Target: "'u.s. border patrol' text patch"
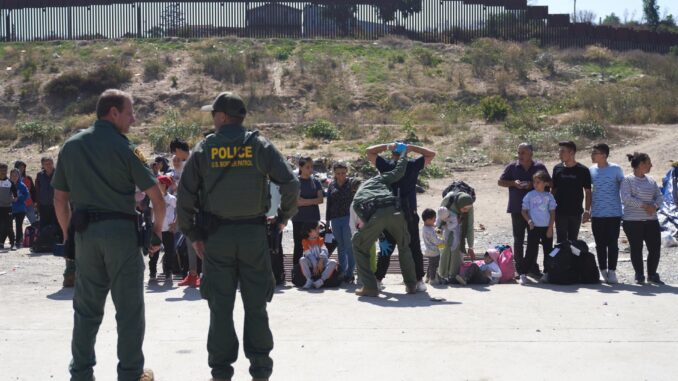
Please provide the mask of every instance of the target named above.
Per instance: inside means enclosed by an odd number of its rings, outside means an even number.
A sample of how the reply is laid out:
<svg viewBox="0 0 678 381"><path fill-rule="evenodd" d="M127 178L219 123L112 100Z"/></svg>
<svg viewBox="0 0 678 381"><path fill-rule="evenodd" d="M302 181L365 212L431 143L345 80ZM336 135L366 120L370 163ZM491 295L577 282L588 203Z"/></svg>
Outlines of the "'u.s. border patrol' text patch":
<svg viewBox="0 0 678 381"><path fill-rule="evenodd" d="M210 150L210 167L213 168L236 167L250 167L254 165L252 158L253 158L253 150L252 146L245 146L233 147L228 146L224 147L212 147Z"/></svg>

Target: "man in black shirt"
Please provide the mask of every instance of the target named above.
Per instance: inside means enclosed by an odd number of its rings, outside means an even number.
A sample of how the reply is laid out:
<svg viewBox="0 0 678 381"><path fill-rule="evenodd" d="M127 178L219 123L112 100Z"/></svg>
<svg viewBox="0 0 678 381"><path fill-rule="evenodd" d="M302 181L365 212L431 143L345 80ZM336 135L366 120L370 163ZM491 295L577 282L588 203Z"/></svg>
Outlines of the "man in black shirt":
<svg viewBox="0 0 678 381"><path fill-rule="evenodd" d="M576 146L573 141L559 142L559 155L561 163L556 165L553 170L553 181L552 192L557 202L556 215L556 228L557 242L577 239L581 223L587 223L590 219L592 194L591 192L592 182L589 169L575 160ZM585 199L585 208L582 208L582 203Z"/></svg>
<svg viewBox="0 0 678 381"><path fill-rule="evenodd" d="M417 280L417 291L421 292L425 291L426 287L422 280L424 275L423 257L419 235L419 217L417 211L416 186L420 171L430 164L437 153L426 148L408 144L408 151L422 155L415 159L410 158L407 165L405 174L402 179L392 185L394 195L399 195L401 200L401 206L407 222L410 239L410 247L415 264L415 269ZM368 160L382 173L393 170L400 155L393 151L394 144L380 144L367 148L366 153ZM389 239L389 249L382 252L378 258L377 270L375 276L380 283L385 276L390 263L390 257L396 244ZM391 149L391 160L385 159L378 154Z"/></svg>

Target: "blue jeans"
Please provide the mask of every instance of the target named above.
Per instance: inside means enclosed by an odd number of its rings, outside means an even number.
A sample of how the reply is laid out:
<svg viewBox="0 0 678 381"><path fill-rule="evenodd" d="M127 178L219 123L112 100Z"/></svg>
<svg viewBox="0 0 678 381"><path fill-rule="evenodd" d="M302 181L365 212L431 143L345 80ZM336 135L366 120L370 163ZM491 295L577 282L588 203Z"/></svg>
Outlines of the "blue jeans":
<svg viewBox="0 0 678 381"><path fill-rule="evenodd" d="M330 220L332 231L337 242L339 265L339 272L348 277L354 277L355 262L352 249L352 238L349 221L349 216L345 217L336 218Z"/></svg>
<svg viewBox="0 0 678 381"><path fill-rule="evenodd" d="M26 215L31 225L37 221L37 217L35 209L35 207L33 204L29 206L27 206Z"/></svg>

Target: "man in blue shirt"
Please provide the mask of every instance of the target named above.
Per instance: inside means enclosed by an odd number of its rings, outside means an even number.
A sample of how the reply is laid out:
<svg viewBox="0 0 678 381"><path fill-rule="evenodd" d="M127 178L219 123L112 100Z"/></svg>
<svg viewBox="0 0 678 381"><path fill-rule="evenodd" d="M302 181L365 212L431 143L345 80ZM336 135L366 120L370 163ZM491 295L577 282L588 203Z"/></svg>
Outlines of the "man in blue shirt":
<svg viewBox="0 0 678 381"><path fill-rule="evenodd" d="M408 232L410 236L410 247L415 264L415 269L417 280L417 291L422 292L427 289L422 280L425 273L419 235L419 217L417 211L416 189L419 173L432 161L436 154L433 150L422 147L408 144L408 152L422 155L419 157L408 161L405 174L402 179L391 185L395 196L400 196L401 206L407 222ZM377 168L380 173L384 173L393 170L400 155L394 151L394 144L380 144L367 148L366 155L369 161ZM375 275L380 284L386 274L390 263L390 257L395 247L395 240L389 239L379 256ZM388 150L391 150L391 159L387 160L378 154Z"/></svg>
<svg viewBox="0 0 678 381"><path fill-rule="evenodd" d="M611 284L617 283L616 270L619 249L618 244L622 213L622 204L620 194L620 186L624 176L623 170L616 164L608 162L609 146L603 143L593 145L591 155L593 164L589 169L593 186L591 210L591 216L592 230L596 244L596 251L602 280Z"/></svg>

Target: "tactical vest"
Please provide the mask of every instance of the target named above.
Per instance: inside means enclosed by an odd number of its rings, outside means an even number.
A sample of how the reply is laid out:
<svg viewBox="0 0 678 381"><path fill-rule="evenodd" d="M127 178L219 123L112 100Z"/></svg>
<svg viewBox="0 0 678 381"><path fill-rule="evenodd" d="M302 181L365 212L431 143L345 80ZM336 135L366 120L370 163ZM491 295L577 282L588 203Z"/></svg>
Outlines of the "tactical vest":
<svg viewBox="0 0 678 381"><path fill-rule="evenodd" d="M207 166L203 185L202 194L204 210L221 218L228 219L237 219L262 216L270 209L270 201L268 177L260 168L260 151L261 144L258 138L258 131L246 131L244 141L228 140L218 135L211 135L207 137L203 145L203 152Z"/></svg>

